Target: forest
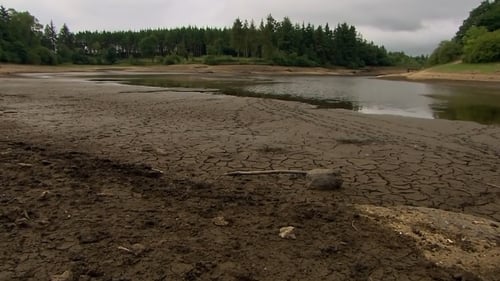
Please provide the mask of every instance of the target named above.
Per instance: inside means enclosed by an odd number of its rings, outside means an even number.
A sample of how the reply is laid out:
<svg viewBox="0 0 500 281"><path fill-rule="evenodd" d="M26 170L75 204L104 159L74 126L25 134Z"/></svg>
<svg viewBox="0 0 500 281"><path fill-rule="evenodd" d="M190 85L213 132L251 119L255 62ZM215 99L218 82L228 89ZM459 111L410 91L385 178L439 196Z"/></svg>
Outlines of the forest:
<svg viewBox="0 0 500 281"><path fill-rule="evenodd" d="M311 24L294 24L287 16L279 22L270 15L257 24L253 21L236 19L231 27L219 28L206 27L200 28L192 26L168 29L164 28L135 31L84 31L73 33L65 23L59 29L51 22L43 26L30 12L20 12L0 6L0 62L27 64L43 64L50 65L71 63L76 64L114 64L118 63L133 64L173 64L195 62L210 64L240 64L244 63L295 66L342 66L352 68L368 66L378 66L401 65L412 67L420 66L427 58L423 56L411 57L402 52L388 52L384 47L365 40L355 27L343 22L332 29L328 24L315 26Z"/></svg>
<svg viewBox="0 0 500 281"><path fill-rule="evenodd" d="M500 62L500 0L489 1L484 1L477 7L471 11L469 17L463 21L456 34L451 40L442 41L429 58L428 63L432 65L443 64L461 59L467 63L479 63Z"/></svg>

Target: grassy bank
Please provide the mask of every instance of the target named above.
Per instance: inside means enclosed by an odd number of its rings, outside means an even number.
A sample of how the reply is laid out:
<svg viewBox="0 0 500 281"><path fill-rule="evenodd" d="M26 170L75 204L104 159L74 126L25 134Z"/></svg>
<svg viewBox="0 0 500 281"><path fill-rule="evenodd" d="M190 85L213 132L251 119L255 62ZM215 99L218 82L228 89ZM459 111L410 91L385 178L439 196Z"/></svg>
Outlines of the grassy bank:
<svg viewBox="0 0 500 281"><path fill-rule="evenodd" d="M500 73L500 63L486 63L480 64L458 63L450 63L448 64L440 65L427 69L432 72L451 73L472 73L487 74L491 74Z"/></svg>

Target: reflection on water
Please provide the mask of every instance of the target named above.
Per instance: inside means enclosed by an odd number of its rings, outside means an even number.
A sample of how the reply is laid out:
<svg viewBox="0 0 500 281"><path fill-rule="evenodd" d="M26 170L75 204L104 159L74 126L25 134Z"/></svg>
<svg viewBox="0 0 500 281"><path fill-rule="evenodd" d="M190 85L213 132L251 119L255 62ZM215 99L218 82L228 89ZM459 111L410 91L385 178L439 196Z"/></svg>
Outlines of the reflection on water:
<svg viewBox="0 0 500 281"><path fill-rule="evenodd" d="M246 87L247 90L258 92L285 93L323 100L340 101L356 104L353 110L371 114L387 114L413 117L473 121L486 124L500 124L500 87L484 87L465 85L448 85L440 84L382 80L364 77L282 77L275 80L283 83L255 85Z"/></svg>
<svg viewBox="0 0 500 281"><path fill-rule="evenodd" d="M430 106L434 113L433 117L438 119L461 120L468 120L486 124L500 124L500 90L496 89L496 94L493 93L491 89L472 88L462 87L436 87L436 94L429 95L433 98L433 102Z"/></svg>
<svg viewBox="0 0 500 281"><path fill-rule="evenodd" d="M214 89L215 92L232 95L271 98L304 102L316 105L323 108L342 108L372 114L386 114L415 117L473 121L486 124L500 124L500 87L483 87L464 85L451 85L382 80L363 77L302 76L241 77L237 76L197 75L139 75L141 76L102 77L98 80L117 80L131 84L175 88Z"/></svg>
<svg viewBox="0 0 500 281"><path fill-rule="evenodd" d="M258 85L247 87L248 90L258 92L285 93L323 100L341 101L354 103L357 105L354 110L365 113L378 114L391 114L424 118L433 118L432 110L428 106L432 99L425 95L428 91L428 86L425 84L373 79L364 77L283 77L277 80L283 83L272 85Z"/></svg>

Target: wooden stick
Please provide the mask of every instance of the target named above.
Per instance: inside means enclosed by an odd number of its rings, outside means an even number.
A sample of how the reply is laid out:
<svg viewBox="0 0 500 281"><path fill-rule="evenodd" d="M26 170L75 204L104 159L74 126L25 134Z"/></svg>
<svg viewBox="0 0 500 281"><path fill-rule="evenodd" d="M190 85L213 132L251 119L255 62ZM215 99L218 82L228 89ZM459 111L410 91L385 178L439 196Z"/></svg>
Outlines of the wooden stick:
<svg viewBox="0 0 500 281"><path fill-rule="evenodd" d="M129 249L122 246L120 246L116 247L120 250L127 251L125 252L133 253L133 251Z"/></svg>
<svg viewBox="0 0 500 281"><path fill-rule="evenodd" d="M302 174L304 175L308 173L307 171L297 170L265 170L261 171L240 171L230 172L223 175L228 176L236 176L251 175L255 175L274 174Z"/></svg>
<svg viewBox="0 0 500 281"><path fill-rule="evenodd" d="M357 231L359 231L357 227L354 225L354 221L352 221L351 224L352 228Z"/></svg>
<svg viewBox="0 0 500 281"><path fill-rule="evenodd" d="M488 185L492 187L500 188L500 186L493 184L489 183L485 183Z"/></svg>

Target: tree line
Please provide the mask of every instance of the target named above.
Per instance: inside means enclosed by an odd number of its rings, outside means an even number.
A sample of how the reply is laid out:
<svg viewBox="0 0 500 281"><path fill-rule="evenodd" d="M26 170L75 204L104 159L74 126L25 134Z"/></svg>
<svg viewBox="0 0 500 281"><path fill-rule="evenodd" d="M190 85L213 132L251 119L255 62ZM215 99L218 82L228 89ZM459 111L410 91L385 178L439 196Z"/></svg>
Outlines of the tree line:
<svg viewBox="0 0 500 281"><path fill-rule="evenodd" d="M141 63L145 58L157 63L174 64L201 58L207 64L234 63L247 59L254 63L300 66L342 66L354 68L367 66L410 65L421 64L425 57L412 58L401 52L389 53L384 47L365 40L354 26L343 23L332 29L329 25L295 24L286 16L281 22L276 20L270 15L257 25L254 21L236 19L231 28L216 28L210 27L200 28L192 26L168 29L152 29L137 31L87 31L72 33L66 24L59 29L51 22L43 27L36 18L27 12L20 12L0 6L0 61L5 62L29 64L58 64L63 63L86 64L112 64L125 60L132 64Z"/></svg>
<svg viewBox="0 0 500 281"><path fill-rule="evenodd" d="M429 64L433 65L438 64L442 64L461 59L465 62L470 63L481 63L496 62L500 61L500 0L484 1L477 7L471 11L469 16L462 24L454 37L450 40L442 41L429 58Z"/></svg>

